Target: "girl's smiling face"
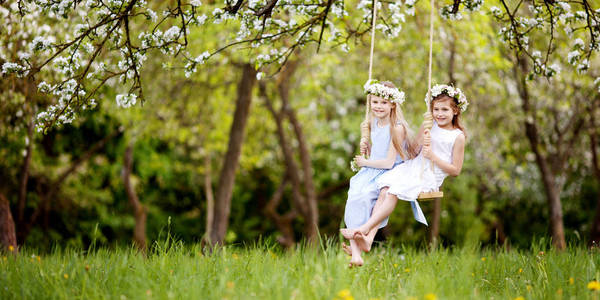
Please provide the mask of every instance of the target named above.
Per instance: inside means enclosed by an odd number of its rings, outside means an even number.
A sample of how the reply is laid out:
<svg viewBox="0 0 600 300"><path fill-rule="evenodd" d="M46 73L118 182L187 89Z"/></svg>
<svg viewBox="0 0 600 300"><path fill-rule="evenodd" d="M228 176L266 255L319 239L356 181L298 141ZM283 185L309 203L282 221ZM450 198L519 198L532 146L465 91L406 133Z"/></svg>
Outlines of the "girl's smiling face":
<svg viewBox="0 0 600 300"><path fill-rule="evenodd" d="M434 120L436 121L439 127L444 128L448 128L448 126L452 127L452 121L454 117L457 113L454 108L453 98L447 97L441 98L443 99L433 101L433 105L432 112Z"/></svg>
<svg viewBox="0 0 600 300"><path fill-rule="evenodd" d="M371 109L374 116L380 119L384 119L388 117L389 117L393 104L393 103L378 96L372 95L370 95Z"/></svg>

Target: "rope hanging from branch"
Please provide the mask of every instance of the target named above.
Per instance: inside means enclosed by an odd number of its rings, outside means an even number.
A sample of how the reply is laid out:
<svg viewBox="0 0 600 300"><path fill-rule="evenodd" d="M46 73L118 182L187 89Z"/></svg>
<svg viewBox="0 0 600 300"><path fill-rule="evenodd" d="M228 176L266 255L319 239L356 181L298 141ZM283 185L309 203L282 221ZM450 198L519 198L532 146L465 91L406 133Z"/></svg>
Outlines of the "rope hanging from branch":
<svg viewBox="0 0 600 300"><path fill-rule="evenodd" d="M373 0L372 30L371 31L371 42L369 63L368 78L368 83L372 78L372 69L374 52L375 36L375 30L377 11L377 0ZM370 140L370 120L369 116L370 110L369 97L367 94L365 105L365 118L361 125L361 137L360 141L368 143ZM361 150L361 155L365 156L367 154Z"/></svg>
<svg viewBox="0 0 600 300"><path fill-rule="evenodd" d="M429 45L428 68L428 81L427 96L429 100L431 87L432 69L432 53L433 33L434 11L434 1L430 0L430 20L429 41ZM426 103L426 111L423 115L424 119L423 125L424 129L431 130L433 123L433 118L429 108L431 99ZM431 168L433 171L433 161L429 161L431 162ZM427 134L428 138L431 134Z"/></svg>
<svg viewBox="0 0 600 300"><path fill-rule="evenodd" d="M428 71L428 85L427 92L429 96L431 88L432 70L433 33L434 11L434 0L430 0L430 17L429 40ZM372 70L374 54L375 33L377 10L377 0L373 0L373 13L372 17L371 40L369 63L368 80L371 81L372 77ZM368 94L365 104L365 118L361 125L361 143L364 142L369 143L370 139L370 107ZM425 129L431 130L433 124L433 120L428 101L426 104L426 111L424 114L424 120L423 124ZM422 193L418 196L420 200L435 199L443 198L443 192L430 192L428 193ZM422 166L421 177L425 167L425 160ZM434 166L432 161L430 161L432 171ZM362 151L361 151L362 156L368 154Z"/></svg>

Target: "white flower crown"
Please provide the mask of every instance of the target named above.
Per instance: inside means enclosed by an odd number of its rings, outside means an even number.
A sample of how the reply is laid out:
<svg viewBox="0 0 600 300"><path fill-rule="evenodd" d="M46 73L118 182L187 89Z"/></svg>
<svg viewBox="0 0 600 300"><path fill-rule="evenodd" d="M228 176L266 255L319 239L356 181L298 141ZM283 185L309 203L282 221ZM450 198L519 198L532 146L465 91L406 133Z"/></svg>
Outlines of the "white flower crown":
<svg viewBox="0 0 600 300"><path fill-rule="evenodd" d="M366 82L364 86L363 85L365 94L378 96L388 101L393 102L399 105L405 101L405 93L396 88L388 87L380 83L376 80L373 79Z"/></svg>
<svg viewBox="0 0 600 300"><path fill-rule="evenodd" d="M432 87L430 91L426 94L425 101L429 107L429 105L432 99L442 94L445 94L457 101L457 105L462 112L466 111L469 104L463 92L459 88L455 88L452 86L443 84L439 84Z"/></svg>

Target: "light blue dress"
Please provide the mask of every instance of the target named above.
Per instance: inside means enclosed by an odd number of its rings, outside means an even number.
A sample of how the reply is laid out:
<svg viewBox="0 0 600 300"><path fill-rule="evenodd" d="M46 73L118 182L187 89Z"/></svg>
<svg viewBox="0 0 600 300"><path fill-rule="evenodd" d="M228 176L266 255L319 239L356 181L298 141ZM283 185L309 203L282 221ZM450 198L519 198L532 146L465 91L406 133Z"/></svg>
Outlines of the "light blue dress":
<svg viewBox="0 0 600 300"><path fill-rule="evenodd" d="M366 223L370 216L379 194L379 189L376 181L378 177L391 169L380 169L368 167L362 167L350 180L350 185L345 210L344 221L347 228L354 229ZM386 159L391 139L389 124L380 128L377 124L377 118L371 124L371 140L372 142L370 160L381 160ZM403 162L398 154L396 158L395 166ZM378 226L381 228L387 225L388 217Z"/></svg>

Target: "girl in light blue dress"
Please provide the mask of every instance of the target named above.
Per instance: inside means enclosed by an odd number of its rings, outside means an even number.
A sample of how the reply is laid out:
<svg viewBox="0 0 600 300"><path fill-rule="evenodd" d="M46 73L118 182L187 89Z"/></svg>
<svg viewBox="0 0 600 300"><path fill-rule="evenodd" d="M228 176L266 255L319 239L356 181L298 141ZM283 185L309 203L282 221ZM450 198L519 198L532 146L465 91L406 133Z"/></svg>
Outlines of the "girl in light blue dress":
<svg viewBox="0 0 600 300"><path fill-rule="evenodd" d="M350 230L358 228L368 220L374 207L379 194L379 190L376 181L379 176L395 166L410 158L409 153L413 153L407 138L409 129L401 111L400 105L404 100L404 93L400 92L392 83L388 82L379 83L371 81L364 86L371 112L367 121L369 125L371 144L367 141L361 141L361 153L371 153L368 159L361 155L354 157L354 163L361 168L359 172L351 178L345 210L344 221L348 228L340 230L346 238L346 233ZM350 248L343 244L345 251L352 256L350 265L362 265L361 251L350 236ZM387 218L381 222L379 229L387 224Z"/></svg>

